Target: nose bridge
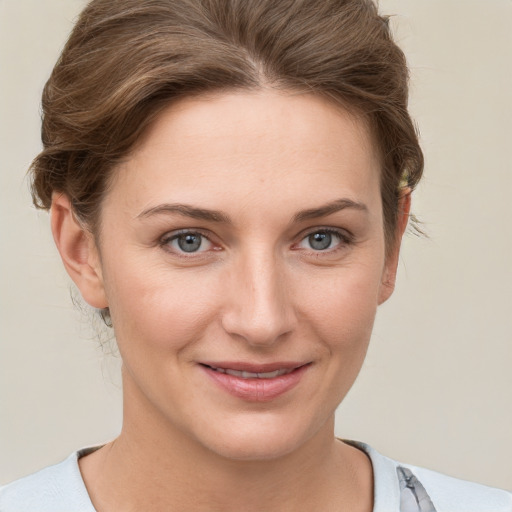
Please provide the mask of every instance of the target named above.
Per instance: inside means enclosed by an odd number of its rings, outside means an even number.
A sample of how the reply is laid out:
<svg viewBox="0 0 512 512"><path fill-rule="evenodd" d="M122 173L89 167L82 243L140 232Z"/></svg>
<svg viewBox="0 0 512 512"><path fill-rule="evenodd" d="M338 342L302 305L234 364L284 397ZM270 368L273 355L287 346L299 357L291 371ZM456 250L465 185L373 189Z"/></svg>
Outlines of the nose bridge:
<svg viewBox="0 0 512 512"><path fill-rule="evenodd" d="M262 247L248 251L240 255L230 281L231 290L229 303L223 319L224 328L231 334L243 337L250 345L270 345L293 328L294 319L293 310L286 282L286 274L278 257L272 249Z"/></svg>

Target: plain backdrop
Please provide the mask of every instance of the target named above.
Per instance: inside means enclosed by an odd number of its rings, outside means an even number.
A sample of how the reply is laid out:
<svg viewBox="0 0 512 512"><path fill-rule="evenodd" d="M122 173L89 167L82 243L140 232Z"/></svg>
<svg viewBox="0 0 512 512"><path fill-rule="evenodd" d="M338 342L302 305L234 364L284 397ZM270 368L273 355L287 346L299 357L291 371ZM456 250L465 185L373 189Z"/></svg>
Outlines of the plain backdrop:
<svg viewBox="0 0 512 512"><path fill-rule="evenodd" d="M412 69L411 110L419 126L426 159L425 179L414 197L414 212L421 218L429 240L409 235L404 242L396 294L379 312L369 353L359 378L337 414L337 433L340 437L363 440L389 456L459 477L509 489L512 485L512 198L512 0L381 0L381 11L396 14L392 21L397 40L404 49ZM0 0L0 191L1 196L0 419L0 482L5 482L61 460L76 449L112 439L121 427L121 397L118 359L102 349L90 318L71 304L70 286L51 239L48 215L32 208L25 172L40 147L39 101L42 88L84 1L74 0Z"/></svg>

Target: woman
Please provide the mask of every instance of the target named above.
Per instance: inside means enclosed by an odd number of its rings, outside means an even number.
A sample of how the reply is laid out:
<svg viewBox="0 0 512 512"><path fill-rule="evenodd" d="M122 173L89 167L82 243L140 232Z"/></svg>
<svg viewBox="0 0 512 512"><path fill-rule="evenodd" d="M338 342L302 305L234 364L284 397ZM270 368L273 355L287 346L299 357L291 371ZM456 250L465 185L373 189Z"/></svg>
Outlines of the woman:
<svg viewBox="0 0 512 512"><path fill-rule="evenodd" d="M401 238L409 217L411 193L421 177L423 159L407 108L407 71L403 55L390 38L387 24L370 2L115 1L92 1L82 14L44 91L43 150L32 167L35 204L52 211L52 231L64 265L84 298L113 326L123 362L124 423L120 437L104 446L75 453L63 463L5 487L0 494L1 510L282 510L511 510L512 499L509 493L462 482L387 459L364 444L343 442L334 438L334 411L354 382L366 352L376 310L393 292Z"/></svg>

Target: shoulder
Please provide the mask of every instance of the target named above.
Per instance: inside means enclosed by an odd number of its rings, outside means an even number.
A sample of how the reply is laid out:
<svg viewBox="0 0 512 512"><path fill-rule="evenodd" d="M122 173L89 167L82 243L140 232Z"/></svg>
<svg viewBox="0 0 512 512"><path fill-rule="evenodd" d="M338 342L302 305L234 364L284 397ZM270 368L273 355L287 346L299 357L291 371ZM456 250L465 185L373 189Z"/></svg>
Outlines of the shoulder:
<svg viewBox="0 0 512 512"><path fill-rule="evenodd" d="M375 512L387 512L391 510L399 510L403 512L416 512L420 511L437 512L512 512L512 493L502 490L458 479L427 469L399 462L381 454L371 447L363 443L349 441L349 443L365 452L371 458L374 474Z"/></svg>
<svg viewBox="0 0 512 512"><path fill-rule="evenodd" d="M445 511L478 512L512 512L512 493L505 490L498 489L475 483L455 478L433 471L423 468L405 464L401 464L401 466L410 470L423 485L429 494L434 504L436 504L439 512Z"/></svg>
<svg viewBox="0 0 512 512"><path fill-rule="evenodd" d="M58 464L48 467L28 476L15 481L0 488L0 512L95 512L82 479L78 465L79 452L75 452L65 460Z"/></svg>

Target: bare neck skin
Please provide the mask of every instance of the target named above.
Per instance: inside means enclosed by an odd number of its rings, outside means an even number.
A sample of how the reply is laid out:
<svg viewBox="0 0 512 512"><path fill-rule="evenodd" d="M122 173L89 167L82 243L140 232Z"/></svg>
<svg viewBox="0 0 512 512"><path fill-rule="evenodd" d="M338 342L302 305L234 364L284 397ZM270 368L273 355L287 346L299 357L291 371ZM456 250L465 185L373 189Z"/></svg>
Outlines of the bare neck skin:
<svg viewBox="0 0 512 512"><path fill-rule="evenodd" d="M172 430L149 407L136 411L129 407L125 409L124 428L119 438L80 460L79 466L94 507L99 512L150 510L154 512L176 510L183 512L229 512L233 511L304 512L313 510L332 511L370 512L373 508L373 474L370 460L364 453L334 438L334 417L306 443L293 452L271 460L243 461L226 459L212 452L178 430Z"/></svg>

